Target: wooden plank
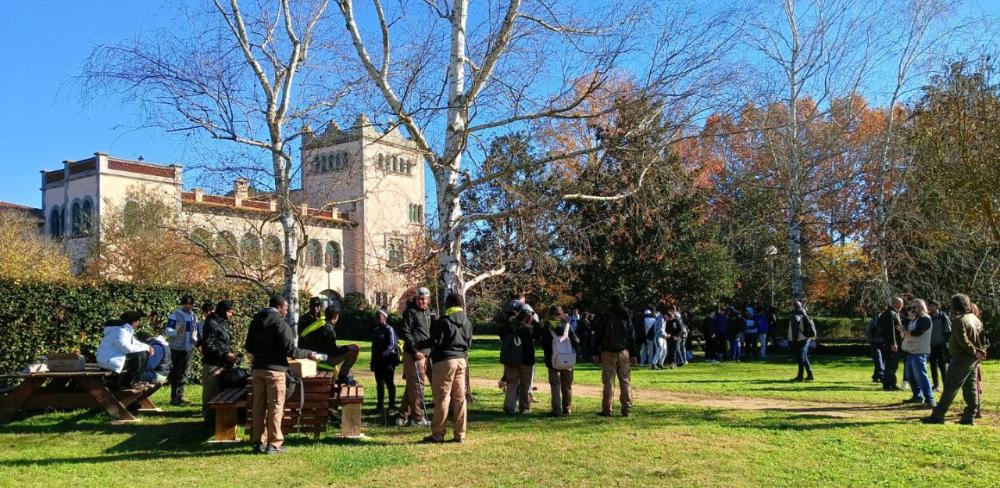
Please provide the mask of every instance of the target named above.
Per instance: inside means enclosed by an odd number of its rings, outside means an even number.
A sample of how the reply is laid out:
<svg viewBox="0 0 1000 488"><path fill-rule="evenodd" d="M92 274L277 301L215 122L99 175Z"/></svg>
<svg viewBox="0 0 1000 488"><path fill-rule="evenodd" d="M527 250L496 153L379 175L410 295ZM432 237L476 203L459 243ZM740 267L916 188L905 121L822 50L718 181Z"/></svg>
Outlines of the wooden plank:
<svg viewBox="0 0 1000 488"><path fill-rule="evenodd" d="M138 419L128 411L126 407L110 392L100 377L94 376L92 377L86 377L83 384L87 391L104 410L115 419L123 421L134 421Z"/></svg>
<svg viewBox="0 0 1000 488"><path fill-rule="evenodd" d="M0 398L0 422L5 422L14 416L22 407L36 392L46 379L39 377L30 377L24 379L21 384L10 393Z"/></svg>
<svg viewBox="0 0 1000 488"><path fill-rule="evenodd" d="M238 425L238 408L217 408L215 418L215 434L212 442L218 443L225 442L239 442Z"/></svg>

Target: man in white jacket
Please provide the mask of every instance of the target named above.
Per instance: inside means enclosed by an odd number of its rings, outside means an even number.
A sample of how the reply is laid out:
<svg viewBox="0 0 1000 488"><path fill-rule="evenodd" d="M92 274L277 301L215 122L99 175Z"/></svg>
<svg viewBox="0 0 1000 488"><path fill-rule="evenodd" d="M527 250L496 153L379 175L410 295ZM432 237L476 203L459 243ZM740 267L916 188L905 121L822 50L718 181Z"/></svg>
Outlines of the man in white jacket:
<svg viewBox="0 0 1000 488"><path fill-rule="evenodd" d="M139 327L139 323L143 315L141 312L130 311L122 314L120 320L113 320L108 322L105 327L104 336L96 354L98 366L116 374L116 380L118 388L127 388L133 386L137 379L141 377L149 356L152 352L152 347L142 342L135 337L135 329Z"/></svg>

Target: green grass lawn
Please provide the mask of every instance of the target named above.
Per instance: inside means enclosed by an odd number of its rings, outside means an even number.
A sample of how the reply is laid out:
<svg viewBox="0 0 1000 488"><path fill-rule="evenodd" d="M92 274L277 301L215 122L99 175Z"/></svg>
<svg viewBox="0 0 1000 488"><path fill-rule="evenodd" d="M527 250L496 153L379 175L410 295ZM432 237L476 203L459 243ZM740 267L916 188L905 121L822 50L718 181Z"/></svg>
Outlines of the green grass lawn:
<svg viewBox="0 0 1000 488"><path fill-rule="evenodd" d="M528 417L512 418L501 415L500 391L492 387L476 389L478 401L471 410L467 443L430 446L415 444L427 431L379 426L379 418L367 417L369 439L357 442L336 440L333 427L318 441L295 433L288 438L290 452L282 456L253 456L246 445L207 444L212 432L201 426L197 407L169 407L132 425L111 425L106 417L90 412L59 412L20 418L0 428L0 486L192 486L550 486L637 486L641 483L699 486L994 486L1000 483L1000 433L993 423L970 428L958 425L930 426L894 420L889 416L846 418L768 411L709 409L638 401L633 418L599 418L599 399L577 396L574 417L551 419L544 416L545 407ZM675 371L638 371L633 375L638 388L805 400L869 403L898 401L903 395L887 395L866 383L869 373L866 361L823 357L818 363L816 384L786 384L793 366L779 360L763 364L713 365L695 363ZM489 344L473 352L471 369L477 378L499 377L496 352ZM598 383L598 371L588 364L576 375L580 384ZM998 375L997 364L987 365L987 406L996 404L989 393ZM163 390L153 400L163 407L169 399ZM541 406L547 403L547 388L539 388ZM199 398L200 391L197 385L190 387L189 398ZM358 368L367 368L367 358L362 358Z"/></svg>

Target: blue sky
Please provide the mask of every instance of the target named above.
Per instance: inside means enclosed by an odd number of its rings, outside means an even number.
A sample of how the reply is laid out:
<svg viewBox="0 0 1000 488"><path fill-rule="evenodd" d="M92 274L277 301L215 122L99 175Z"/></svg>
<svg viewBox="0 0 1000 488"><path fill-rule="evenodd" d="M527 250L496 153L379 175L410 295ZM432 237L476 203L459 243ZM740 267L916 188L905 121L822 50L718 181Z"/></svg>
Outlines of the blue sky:
<svg viewBox="0 0 1000 488"><path fill-rule="evenodd" d="M198 152L188 140L165 135L156 129L135 130L142 120L135 107L108 100L83 101L74 78L93 46L134 36L143 31L162 27L167 15L158 13L165 3L158 0L135 1L115 0L87 1L54 0L41 2L7 2L4 6L4 25L0 32L0 56L7 68L0 80L0 93L7 95L0 123L0 142L7 155L4 178L0 178L0 200L40 207L40 170L60 168L64 159L84 159L99 150L130 159L144 156L146 160L162 163L183 163L197 157ZM1000 16L1000 0L977 0L974 9Z"/></svg>

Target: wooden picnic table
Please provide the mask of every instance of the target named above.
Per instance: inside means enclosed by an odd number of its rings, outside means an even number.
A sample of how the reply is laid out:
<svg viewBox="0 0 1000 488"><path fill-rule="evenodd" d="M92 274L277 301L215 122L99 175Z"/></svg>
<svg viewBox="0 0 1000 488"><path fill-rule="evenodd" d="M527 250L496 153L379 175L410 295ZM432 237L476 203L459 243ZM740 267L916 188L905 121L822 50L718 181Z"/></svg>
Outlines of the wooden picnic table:
<svg viewBox="0 0 1000 488"><path fill-rule="evenodd" d="M83 371L51 371L0 375L0 378L17 378L22 380L20 384L6 395L0 396L0 422L6 422L21 410L40 410L103 409L114 419L120 421L134 421L139 419L129 410L129 406L138 403L141 411L159 411L149 398L160 388L160 384L112 391L108 386L106 380L112 373L99 367L95 364L87 364Z"/></svg>

